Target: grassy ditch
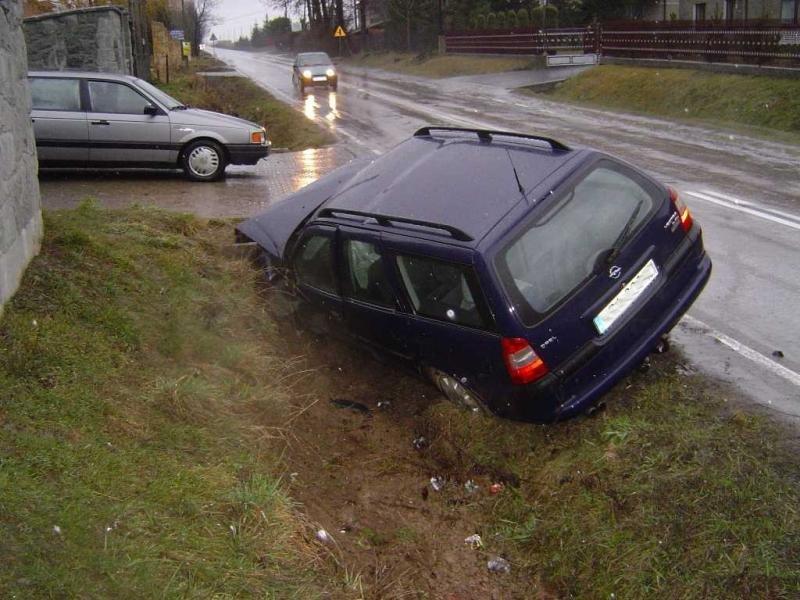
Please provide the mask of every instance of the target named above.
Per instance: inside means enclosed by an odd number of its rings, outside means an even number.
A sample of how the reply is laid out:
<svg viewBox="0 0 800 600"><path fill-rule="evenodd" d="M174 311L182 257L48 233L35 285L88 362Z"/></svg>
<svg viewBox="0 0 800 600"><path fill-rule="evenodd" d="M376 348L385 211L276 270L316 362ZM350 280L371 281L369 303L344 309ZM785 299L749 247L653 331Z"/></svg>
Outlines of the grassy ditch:
<svg viewBox="0 0 800 600"><path fill-rule="evenodd" d="M111 598L194 597L318 597L318 557L305 535L305 524L276 474L276 458L268 441L282 436L281 424L291 417L293 370L279 353L280 345L253 286L255 272L243 261L222 257L216 248L231 239L230 225L140 207L112 213L84 203L78 210L46 214L46 236L41 254L32 262L21 288L0 320L0 564L0 596L26 598L63 597Z"/></svg>
<svg viewBox="0 0 800 600"><path fill-rule="evenodd" d="M191 70L172 74L169 84L158 84L161 89L190 106L234 115L260 124L266 127L274 147L295 150L320 147L335 142L332 134L305 118L301 113L275 98L248 78L242 77L204 77L195 74L207 70L219 69L222 63L210 57L202 57L192 62Z"/></svg>
<svg viewBox="0 0 800 600"><path fill-rule="evenodd" d="M348 65L382 69L397 72L418 76L434 78L441 78L465 75L476 75L532 68L533 64L530 58L486 56L441 55L421 56L409 53L386 52L388 53L363 54L344 61Z"/></svg>
<svg viewBox="0 0 800 600"><path fill-rule="evenodd" d="M731 409L720 393L699 377L678 374L675 359L659 359L649 373L632 375L609 396L609 409L595 418L583 418L555 426L530 426L472 417L440 404L427 415L438 461L455 472L487 473L507 484L504 493L479 500L477 508L488 516L482 536L540 584L540 591L566 598L796 598L800 592L800 481L797 476L796 457L786 446L786 433L764 419Z"/></svg>
<svg viewBox="0 0 800 600"><path fill-rule="evenodd" d="M604 65L586 71L575 77L569 79L547 94L554 99L659 116L695 119L737 128L744 126L800 134L800 79L759 76L716 74L700 71Z"/></svg>

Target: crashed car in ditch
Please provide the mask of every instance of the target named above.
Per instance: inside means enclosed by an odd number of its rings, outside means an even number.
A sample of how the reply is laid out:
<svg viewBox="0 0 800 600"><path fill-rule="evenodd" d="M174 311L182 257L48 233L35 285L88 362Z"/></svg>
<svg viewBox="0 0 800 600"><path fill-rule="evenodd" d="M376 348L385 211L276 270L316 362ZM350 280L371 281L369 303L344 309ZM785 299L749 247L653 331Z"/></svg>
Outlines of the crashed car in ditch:
<svg viewBox="0 0 800 600"><path fill-rule="evenodd" d="M700 228L677 193L626 162L592 149L572 149L550 138L515 133L427 126L376 160L354 160L237 227L237 241L255 245L269 279L285 274L296 291L301 322L415 366L451 400L470 409L521 420L550 421L566 418L594 405L611 386L648 356L691 305L709 279L712 264L704 249Z"/></svg>

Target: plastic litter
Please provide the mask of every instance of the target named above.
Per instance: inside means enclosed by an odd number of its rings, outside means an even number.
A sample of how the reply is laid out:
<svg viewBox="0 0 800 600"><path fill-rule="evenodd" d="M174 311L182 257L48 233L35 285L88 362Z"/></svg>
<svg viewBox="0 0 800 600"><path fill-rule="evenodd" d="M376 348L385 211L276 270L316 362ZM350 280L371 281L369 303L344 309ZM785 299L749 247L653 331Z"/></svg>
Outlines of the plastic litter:
<svg viewBox="0 0 800 600"><path fill-rule="evenodd" d="M439 476L435 476L430 478L430 483L433 490L437 492L441 491L445 487L445 482L443 478Z"/></svg>
<svg viewBox="0 0 800 600"><path fill-rule="evenodd" d="M390 407L391 406L391 402L387 400L382 400L377 402L377 407L380 409L385 409Z"/></svg>
<svg viewBox="0 0 800 600"><path fill-rule="evenodd" d="M478 534L474 534L469 536L464 540L465 544L469 545L473 549L479 549L483 547L483 542L481 536Z"/></svg>
<svg viewBox="0 0 800 600"><path fill-rule="evenodd" d="M63 534L62 533L60 526L56 525L54 525L52 530L54 534L59 535Z"/></svg>
<svg viewBox="0 0 800 600"><path fill-rule="evenodd" d="M490 572L497 573L501 573L505 574L510 572L511 566L509 562L505 559L501 557L494 557L487 562L487 567Z"/></svg>
<svg viewBox="0 0 800 600"><path fill-rule="evenodd" d="M324 529L319 529L316 533L315 537L319 541L325 544L329 544L333 542L333 540L329 533Z"/></svg>
<svg viewBox="0 0 800 600"><path fill-rule="evenodd" d="M420 450L427 448L429 444L428 440L423 436L418 436L412 440L412 444L415 449Z"/></svg>
<svg viewBox="0 0 800 600"><path fill-rule="evenodd" d="M503 491L505 487L503 483L498 482L493 484L489 487L489 492L493 495L499 494Z"/></svg>
<svg viewBox="0 0 800 600"><path fill-rule="evenodd" d="M478 491L480 486L477 483L470 479L470 480L466 481L464 485L465 490L470 494L474 493Z"/></svg>

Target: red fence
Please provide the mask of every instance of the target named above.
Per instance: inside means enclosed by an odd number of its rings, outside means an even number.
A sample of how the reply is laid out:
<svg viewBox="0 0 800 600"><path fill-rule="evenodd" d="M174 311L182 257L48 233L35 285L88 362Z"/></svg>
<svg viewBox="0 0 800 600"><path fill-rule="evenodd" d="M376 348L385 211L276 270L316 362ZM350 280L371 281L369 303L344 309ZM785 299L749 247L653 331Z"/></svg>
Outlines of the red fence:
<svg viewBox="0 0 800 600"><path fill-rule="evenodd" d="M757 23L724 23L707 21L702 23L681 22L657 23L616 23L580 29L553 29L541 31L527 30L455 32L445 35L445 45L447 53L496 54L523 54L584 53L593 52L612 57L671 59L759 64L775 64L800 67L800 25Z"/></svg>

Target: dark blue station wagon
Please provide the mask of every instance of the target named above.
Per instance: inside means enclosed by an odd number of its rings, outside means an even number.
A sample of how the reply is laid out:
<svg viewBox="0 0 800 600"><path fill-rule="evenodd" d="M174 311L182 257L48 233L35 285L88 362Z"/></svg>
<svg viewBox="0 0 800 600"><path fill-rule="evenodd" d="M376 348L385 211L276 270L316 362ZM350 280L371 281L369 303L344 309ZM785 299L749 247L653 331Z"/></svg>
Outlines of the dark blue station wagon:
<svg viewBox="0 0 800 600"><path fill-rule="evenodd" d="M710 277L711 263L704 250L700 228L676 193L625 162L591 149L571 149L552 139L513 133L428 126L375 161L353 161L237 227L238 242L256 244L269 279L287 270L299 296L299 316L313 331L346 334L357 342L413 364L431 379L448 398L464 406L513 419L551 421L571 416L592 405L619 379L642 362L691 305Z"/></svg>

